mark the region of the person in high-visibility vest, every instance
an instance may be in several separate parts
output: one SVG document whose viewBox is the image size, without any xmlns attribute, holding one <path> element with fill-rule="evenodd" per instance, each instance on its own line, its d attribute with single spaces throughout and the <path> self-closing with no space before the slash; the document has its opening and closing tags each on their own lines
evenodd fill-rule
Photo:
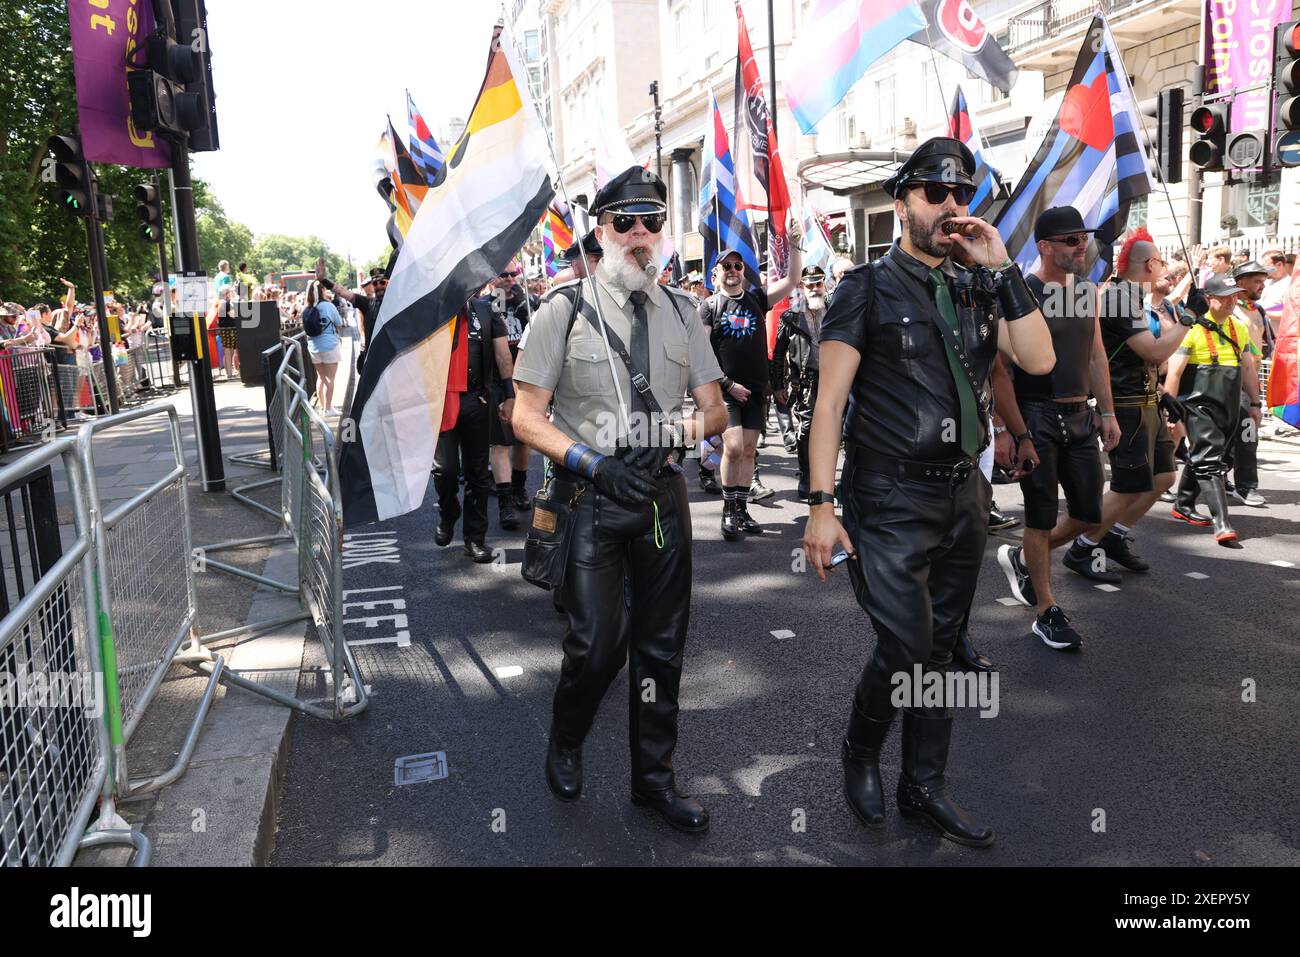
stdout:
<svg viewBox="0 0 1300 957">
<path fill-rule="evenodd" d="M 1204 291 L 1209 303 L 1208 315 L 1198 317 L 1167 366 L 1166 391 L 1176 395 L 1185 408 L 1189 453 L 1178 488 L 1173 517 L 1198 525 L 1213 525 L 1216 542 L 1229 547 L 1240 547 L 1230 521 L 1224 474 L 1224 459 L 1240 436 L 1240 393 L 1244 391 L 1249 401 L 1251 426 L 1258 428 L 1262 413 L 1258 374 L 1259 354 L 1247 325 L 1233 314 L 1242 289 L 1231 276 L 1216 274 L 1207 280 Z M 1198 495 L 1204 499 L 1211 513 L 1210 519 L 1196 509 Z"/>
</svg>

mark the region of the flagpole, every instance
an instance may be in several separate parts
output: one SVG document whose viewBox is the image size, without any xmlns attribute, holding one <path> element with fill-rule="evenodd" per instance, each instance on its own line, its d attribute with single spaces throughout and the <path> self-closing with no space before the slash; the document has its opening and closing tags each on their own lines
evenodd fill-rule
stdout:
<svg viewBox="0 0 1300 957">
<path fill-rule="evenodd" d="M 1198 288 L 1193 265 L 1190 259 L 1178 219 L 1158 157 L 1155 167 L 1162 187 L 1185 261 L 1187 263 L 1192 280 L 1191 288 Z M 1112 66 L 1117 70 L 1125 71 L 1123 75 L 1127 77 L 1120 50 L 1110 30 L 1108 22 L 1104 14 L 1098 12 L 1097 16 L 1101 19 L 1109 50 L 1119 62 Z M 1158 152 L 1158 141 L 1151 138 L 1145 115 L 1140 109 L 1130 109 L 1132 115 L 1141 117 L 1140 121 L 1149 143 L 1155 144 Z M 1130 85 L 1130 107 L 1137 107 Z M 1178 122 L 1183 122 L 1179 116 Z"/>
<path fill-rule="evenodd" d="M 775 69 L 774 8 L 773 0 L 767 0 L 769 55 L 769 86 L 768 90 L 769 104 L 769 119 L 772 137 L 776 136 L 776 94 Z M 772 180 L 774 172 L 771 161 L 771 155 L 777 144 L 773 141 L 769 146 L 768 163 L 767 203 L 768 259 L 767 279 L 772 282 L 774 275 L 774 230 L 771 198 L 773 186 Z"/>
<path fill-rule="evenodd" d="M 926 36 L 926 46 L 929 51 L 930 59 L 936 82 L 941 96 L 941 101 L 945 104 L 952 102 L 947 99 L 940 76 L 930 32 L 929 18 L 927 15 L 925 28 Z M 947 112 L 947 106 L 945 106 L 945 112 Z"/>
</svg>

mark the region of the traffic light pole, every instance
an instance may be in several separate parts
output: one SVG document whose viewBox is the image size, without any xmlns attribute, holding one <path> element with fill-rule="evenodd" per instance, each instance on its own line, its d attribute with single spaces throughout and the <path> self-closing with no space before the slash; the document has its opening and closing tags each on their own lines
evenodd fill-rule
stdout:
<svg viewBox="0 0 1300 957">
<path fill-rule="evenodd" d="M 207 332 L 199 318 L 197 333 L 204 357 L 191 363 L 190 378 L 195 426 L 198 440 L 203 491 L 214 492 L 224 491 L 226 487 L 216 408 L 211 364 L 207 352 Z M 171 140 L 174 211 L 178 228 L 177 236 L 181 257 L 178 272 L 183 276 L 204 274 L 200 267 L 187 142 Z"/>
<path fill-rule="evenodd" d="M 88 246 L 91 274 L 100 339 L 100 349 L 110 413 L 116 414 L 120 409 L 112 347 L 113 342 L 108 324 L 104 293 L 107 283 L 107 265 L 101 225 L 98 212 L 98 198 L 94 173 L 86 163 L 88 205 L 86 221 Z"/>
</svg>

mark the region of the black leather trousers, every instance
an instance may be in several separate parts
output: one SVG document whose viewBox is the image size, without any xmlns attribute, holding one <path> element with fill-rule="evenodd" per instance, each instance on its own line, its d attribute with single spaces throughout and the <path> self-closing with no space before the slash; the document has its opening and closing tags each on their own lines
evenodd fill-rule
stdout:
<svg viewBox="0 0 1300 957">
<path fill-rule="evenodd" d="M 1187 408 L 1186 425 L 1189 448 L 1188 461 L 1198 479 L 1220 476 L 1226 471 L 1225 458 L 1230 456 L 1239 432 L 1241 416 L 1240 387 L 1240 368 L 1235 366 L 1197 364 L 1188 366 L 1185 372 L 1179 397 Z"/>
<path fill-rule="evenodd" d="M 463 467 L 465 476 L 464 515 L 464 541 L 483 544 L 488 530 L 488 508 L 490 481 L 489 448 L 489 414 L 495 414 L 476 394 L 461 393 L 457 425 L 440 434 L 435 459 L 435 486 L 438 494 L 440 517 L 452 526 L 462 516 L 462 510 L 458 498 L 460 473 Z"/>
<path fill-rule="evenodd" d="M 858 708 L 874 720 L 885 720 L 893 716 L 891 676 L 900 671 L 911 675 L 914 664 L 921 664 L 924 671 L 946 670 L 975 592 L 987 537 L 991 486 L 977 468 L 960 484 L 903 480 L 857 467 L 851 447 L 847 453 L 843 479 L 845 496 L 844 527 L 856 545 L 858 558 L 847 563 L 857 600 L 869 616 L 877 635 L 876 649 L 862 674 L 855 697 Z"/>
<path fill-rule="evenodd" d="M 818 381 L 814 371 L 808 391 L 807 398 L 792 406 L 795 417 L 795 427 L 798 435 L 797 454 L 801 484 L 806 486 L 810 480 L 810 473 L 809 451 L 812 414 L 816 404 L 818 389 Z"/>
<path fill-rule="evenodd" d="M 675 785 L 672 758 L 677 736 L 678 694 L 689 615 L 692 570 L 690 521 L 684 477 L 676 473 L 657 480 L 658 532 L 654 508 L 627 509 L 589 487 L 575 511 L 574 537 L 560 598 L 569 620 L 563 643 L 564 658 L 553 702 L 553 734 L 563 747 L 578 747 L 588 732 L 604 694 L 626 660 L 629 668 L 629 735 L 633 789 L 651 791 Z"/>
<path fill-rule="evenodd" d="M 1258 458 L 1258 448 L 1259 442 L 1258 431 L 1251 418 L 1249 397 L 1243 392 L 1241 396 L 1240 420 L 1235 441 L 1225 456 L 1225 467 L 1231 469 L 1235 486 L 1245 491 L 1256 490 L 1259 485 Z"/>
</svg>

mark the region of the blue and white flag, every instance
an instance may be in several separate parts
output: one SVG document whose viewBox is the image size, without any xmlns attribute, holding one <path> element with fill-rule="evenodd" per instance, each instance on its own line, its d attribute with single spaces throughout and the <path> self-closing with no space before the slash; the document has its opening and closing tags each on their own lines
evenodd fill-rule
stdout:
<svg viewBox="0 0 1300 957">
<path fill-rule="evenodd" d="M 445 166 L 444 156 L 408 91 L 407 96 L 408 119 L 410 128 L 409 151 L 416 166 L 431 188 L 440 182 L 439 175 Z"/>
<path fill-rule="evenodd" d="M 744 260 L 747 284 L 751 288 L 761 288 L 760 276 L 756 246 L 747 216 L 737 201 L 734 163 L 729 148 L 728 139 L 716 100 L 710 91 L 711 123 L 707 132 L 703 152 L 700 199 L 700 232 L 702 237 L 706 289 L 713 290 L 713 270 L 721 250 L 728 249 L 737 252 Z"/>
<path fill-rule="evenodd" d="M 1154 189 L 1137 133 L 1139 127 L 1133 99 L 1117 48 L 1104 18 L 1098 14 L 1090 24 L 1057 117 L 995 223 L 1011 256 L 1027 273 L 1038 267 L 1040 257 L 1033 236 L 1035 220 L 1045 209 L 1070 205 L 1079 211 L 1087 227 L 1097 229 L 1094 250 L 1090 250 L 1090 277 L 1099 280 L 1108 275 L 1113 244 L 1126 228 L 1130 203 Z"/>
</svg>

